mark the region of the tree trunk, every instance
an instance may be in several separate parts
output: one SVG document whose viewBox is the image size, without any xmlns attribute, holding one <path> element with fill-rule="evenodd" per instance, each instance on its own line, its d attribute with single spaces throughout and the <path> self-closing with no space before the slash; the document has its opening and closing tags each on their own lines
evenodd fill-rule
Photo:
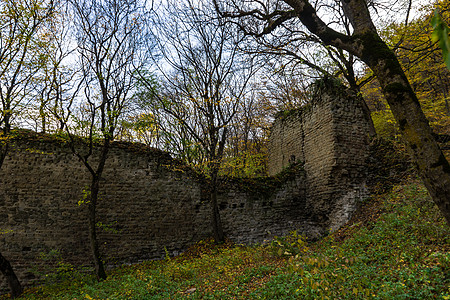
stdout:
<svg viewBox="0 0 450 300">
<path fill-rule="evenodd" d="M 91 191 L 90 202 L 88 205 L 89 213 L 88 217 L 89 229 L 89 236 L 94 263 L 96 274 L 98 280 L 103 280 L 107 278 L 100 252 L 99 247 L 97 236 L 96 217 L 96 209 L 98 200 L 99 188 L 99 183 L 100 177 L 94 176 L 92 180 L 91 187 Z"/>
<path fill-rule="evenodd" d="M 364 117 L 368 123 L 369 126 L 368 133 L 370 137 L 374 137 L 377 135 L 376 131 L 371 114 L 370 110 L 365 100 L 361 97 L 360 96 L 362 107 Z"/>
<path fill-rule="evenodd" d="M 345 14 L 351 22 L 354 32 L 351 36 L 340 33 L 327 26 L 318 16 L 315 10 L 307 0 L 283 0 L 295 10 L 302 23 L 313 33 L 317 35 L 324 43 L 343 49 L 358 57 L 370 67 L 376 76 L 381 86 L 382 90 L 394 116 L 399 125 L 399 129 L 413 159 L 419 173 L 433 200 L 440 210 L 450 226 L 450 165 L 443 154 L 433 136 L 428 121 L 422 111 L 417 97 L 411 87 L 403 70 L 395 54 L 384 42 L 379 36 L 371 19 L 366 0 L 341 0 Z"/>
<path fill-rule="evenodd" d="M 11 296 L 13 298 L 15 298 L 22 294 L 23 290 L 22 286 L 21 285 L 8 260 L 0 253 L 0 270 L 7 280 L 9 288 L 10 288 Z"/>
<path fill-rule="evenodd" d="M 110 145 L 110 138 L 105 138 L 102 146 L 98 164 L 95 171 L 87 159 L 92 155 L 94 148 L 92 141 L 89 145 L 89 154 L 83 157 L 75 148 L 75 142 L 70 134 L 71 142 L 70 146 L 72 151 L 80 159 L 91 174 L 91 182 L 89 194 L 86 198 L 88 207 L 89 240 L 91 245 L 91 250 L 97 277 L 98 280 L 103 280 L 107 278 L 99 247 L 97 236 L 97 230 L 96 211 L 100 186 L 100 179 L 104 169 Z M 109 136 L 113 136 L 112 132 Z"/>
<path fill-rule="evenodd" d="M 0 142 L 0 168 L 1 168 L 6 157 L 8 153 L 9 147 L 9 143 L 7 139 L 6 141 Z"/>
<path fill-rule="evenodd" d="M 368 133 L 370 137 L 374 137 L 377 135 L 371 114 L 370 110 L 365 100 L 361 95 L 360 87 L 356 85 L 356 82 L 351 82 L 349 79 L 350 83 L 350 87 L 354 92 L 357 96 L 362 106 L 363 115 L 367 122 L 369 126 L 368 131 Z"/>
<path fill-rule="evenodd" d="M 0 271 L 5 277 L 8 283 L 10 289 L 11 297 L 14 298 L 18 297 L 24 291 L 11 265 L 7 259 L 0 253 Z M 0 142 L 0 168 L 1 168 L 6 157 L 8 153 L 9 147 L 9 141 L 5 140 L 4 142 Z M 9 130 L 9 126 L 6 126 L 4 132 L 5 130 L 4 136 L 8 138 Z"/>
<path fill-rule="evenodd" d="M 225 237 L 223 231 L 222 223 L 220 217 L 217 200 L 217 172 L 213 172 L 210 183 L 210 193 L 211 213 L 212 225 L 213 229 L 214 237 L 216 243 L 221 243 L 225 241 Z"/>
<path fill-rule="evenodd" d="M 364 117 L 368 123 L 369 127 L 368 129 L 368 133 L 371 138 L 376 136 L 376 132 L 372 117 L 371 116 L 371 112 L 366 102 L 361 93 L 361 87 L 357 84 L 354 71 L 353 68 L 353 64 L 348 62 L 345 64 L 347 71 L 348 72 L 343 72 L 344 77 L 346 78 L 350 86 L 350 89 L 354 91 L 361 103 Z"/>
<path fill-rule="evenodd" d="M 444 156 L 432 134 L 432 131 L 426 118 L 421 108 L 417 97 L 411 87 L 394 53 L 381 39 L 376 33 L 367 33 L 361 38 L 364 49 L 361 59 L 372 69 L 378 80 L 381 86 L 386 99 L 397 122 L 403 138 L 406 142 L 419 174 L 434 201 L 439 208 L 449 225 L 450 225 L 450 165 Z"/>
</svg>

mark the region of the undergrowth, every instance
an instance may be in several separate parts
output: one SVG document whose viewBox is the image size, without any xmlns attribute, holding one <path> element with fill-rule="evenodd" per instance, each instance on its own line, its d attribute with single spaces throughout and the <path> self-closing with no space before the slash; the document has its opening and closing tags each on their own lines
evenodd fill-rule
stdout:
<svg viewBox="0 0 450 300">
<path fill-rule="evenodd" d="M 450 231 L 422 185 L 414 181 L 395 186 L 388 194 L 369 199 L 378 205 L 367 212 L 365 220 L 358 220 L 354 223 L 318 242 L 310 243 L 296 232 L 263 245 L 247 247 L 227 243 L 218 246 L 209 241 L 199 242 L 181 256 L 160 261 L 153 261 L 131 266 L 124 266 L 112 271 L 106 281 L 98 282 L 91 276 L 78 276 L 56 284 L 49 284 L 27 290 L 22 299 L 450 299 Z"/>
</svg>

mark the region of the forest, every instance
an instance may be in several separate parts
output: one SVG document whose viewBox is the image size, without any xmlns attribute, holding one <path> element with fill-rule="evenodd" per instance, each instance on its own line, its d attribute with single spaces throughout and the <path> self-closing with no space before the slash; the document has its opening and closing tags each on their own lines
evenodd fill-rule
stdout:
<svg viewBox="0 0 450 300">
<path fill-rule="evenodd" d="M 431 2 L 368 0 L 264 0 L 260 1 L 238 0 L 165 0 L 0 0 L 0 168 L 8 154 L 13 138 L 25 129 L 66 139 L 74 155 L 90 173 L 90 184 L 85 194 L 95 278 L 101 282 L 108 282 L 97 239 L 97 211 L 102 176 L 112 141 L 136 142 L 166 151 L 209 179 L 213 240 L 194 246 L 193 256 L 217 260 L 227 253 L 226 259 L 262 262 L 258 268 L 240 268 L 236 262 L 218 263 L 224 275 L 231 269 L 237 270 L 247 288 L 243 291 L 232 291 L 223 298 L 272 298 L 279 295 L 297 294 L 297 298 L 323 299 L 360 297 L 368 299 L 379 286 L 356 277 L 342 290 L 330 287 L 345 280 L 345 272 L 332 271 L 329 265 L 337 264 L 355 275 L 371 268 L 357 259 L 360 255 L 354 245 L 371 243 L 366 220 L 357 221 L 359 232 L 352 238 L 339 236 L 311 245 L 295 234 L 274 241 L 267 247 L 259 249 L 237 247 L 227 240 L 221 227 L 216 188 L 219 177 L 259 178 L 266 175 L 267 145 L 271 125 L 277 113 L 298 109 L 309 104 L 317 82 L 324 78 L 332 78 L 359 94 L 370 129 L 367 135 L 375 141 L 388 140 L 396 148 L 407 152 L 414 166 L 410 171 L 414 180 L 374 199 L 378 206 L 400 211 L 399 227 L 416 226 L 412 233 L 435 257 L 426 256 L 414 247 L 403 260 L 410 264 L 405 274 L 388 275 L 405 279 L 397 288 L 400 293 L 372 296 L 379 299 L 396 298 L 432 298 L 449 299 L 449 246 L 448 233 L 450 221 L 450 43 L 449 39 L 450 1 L 444 0 Z M 160 265 L 147 264 L 131 271 L 137 274 L 161 267 L 164 281 L 177 277 L 193 280 L 195 271 L 186 267 L 187 261 L 196 268 L 205 263 L 188 258 L 168 259 Z M 11 265 L 0 249 L 0 270 L 7 279 L 13 298 L 23 293 L 23 288 Z M 166 291 L 146 289 L 150 296 L 122 295 L 115 298 L 165 299 L 181 288 L 172 285 L 184 284 L 175 280 Z M 216 285 L 212 295 L 186 284 L 183 289 L 190 291 L 176 296 L 209 299 L 221 297 Z M 431 279 L 428 293 L 414 289 L 413 294 L 400 296 L 405 284 L 410 286 Z M 430 266 L 430 278 L 419 278 L 415 259 Z M 374 225 L 382 236 L 394 230 L 387 227 L 389 214 L 383 224 Z M 69 299 L 95 299 L 86 291 Z M 303 289 L 282 285 L 289 281 L 302 282 Z M 424 229 L 417 224 L 421 218 L 429 220 L 430 228 Z M 268 285 L 267 289 L 256 291 L 251 278 L 257 278 L 255 285 Z M 277 272 L 277 264 L 287 264 L 288 268 L 282 273 Z M 94 147 L 100 150 L 100 159 L 92 160 Z M 345 252 L 327 253 L 337 247 Z M 280 285 L 287 290 L 273 294 Z M 152 282 L 140 278 L 144 286 Z M 410 197 L 417 202 L 405 204 Z M 337 239 L 345 242 L 336 247 Z M 269 290 L 270 282 L 277 287 Z M 97 298 L 110 297 L 102 293 Z"/>
</svg>

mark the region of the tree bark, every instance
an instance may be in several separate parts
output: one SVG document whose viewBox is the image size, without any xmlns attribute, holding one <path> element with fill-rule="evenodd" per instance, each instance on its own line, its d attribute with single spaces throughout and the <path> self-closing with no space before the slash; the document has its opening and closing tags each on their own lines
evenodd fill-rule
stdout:
<svg viewBox="0 0 450 300">
<path fill-rule="evenodd" d="M 23 291 L 23 287 L 21 286 L 20 282 L 8 260 L 0 253 L 0 271 L 5 277 L 8 283 L 10 289 L 11 297 L 15 298 L 21 295 Z M 9 147 L 9 142 L 10 141 L 6 140 L 0 143 L 0 168 L 1 168 L 6 157 L 8 153 Z M 9 139 L 10 127 L 8 121 L 5 127 L 3 136 Z"/>
<path fill-rule="evenodd" d="M 440 210 L 450 226 L 450 166 L 435 140 L 428 122 L 420 106 L 418 99 L 410 85 L 404 72 L 394 52 L 381 40 L 371 19 L 366 0 L 341 0 L 344 10 L 354 29 L 354 33 L 350 36 L 340 33 L 327 26 L 317 15 L 315 10 L 307 0 L 283 0 L 292 7 L 303 24 L 307 27 L 309 31 L 317 35 L 325 43 L 344 50 L 358 57 L 370 67 L 376 76 L 401 132 L 402 136 L 405 141 L 419 173 L 433 200 Z"/>
<path fill-rule="evenodd" d="M 350 82 L 350 87 L 354 92 L 361 103 L 363 115 L 367 122 L 369 127 L 368 129 L 368 133 L 371 138 L 376 136 L 377 135 L 373 120 L 371 116 L 371 112 L 365 100 L 361 95 L 360 87 L 356 85 L 356 81 L 355 83 Z"/>
<path fill-rule="evenodd" d="M 9 143 L 7 139 L 6 141 L 0 142 L 0 169 L 8 153 L 9 147 Z"/>
<path fill-rule="evenodd" d="M 217 200 L 217 172 L 213 172 L 210 183 L 210 193 L 211 213 L 212 225 L 213 229 L 214 239 L 216 243 L 221 243 L 225 241 L 225 238 L 219 212 Z"/>
<path fill-rule="evenodd" d="M 411 87 L 395 55 L 381 39 L 375 34 L 366 34 L 362 41 L 365 49 L 364 54 L 361 58 L 372 70 L 377 77 L 382 89 L 384 95 L 398 124 L 403 138 L 406 142 L 410 153 L 420 176 L 428 190 L 433 200 L 439 208 L 449 225 L 450 225 L 450 165 L 440 149 L 434 137 L 430 126 L 421 108 L 417 97 Z"/>
<path fill-rule="evenodd" d="M 110 132 L 109 136 L 105 138 L 101 150 L 99 161 L 97 169 L 94 173 L 90 167 L 92 179 L 90 193 L 90 203 L 88 204 L 89 214 L 89 235 L 94 263 L 98 280 L 105 280 L 107 277 L 101 255 L 97 235 L 97 221 L 96 212 L 100 188 L 100 179 L 103 173 L 109 151 L 111 141 L 108 137 L 114 135 Z M 88 165 L 87 160 L 85 163 L 86 167 Z"/>
<path fill-rule="evenodd" d="M 368 131 L 368 133 L 371 138 L 376 136 L 377 135 L 376 131 L 371 114 L 370 110 L 365 100 L 361 97 L 360 97 L 363 113 L 364 117 L 366 120 L 369 126 Z"/>
<path fill-rule="evenodd" d="M 21 285 L 8 260 L 0 253 L 0 270 L 7 280 L 9 288 L 10 288 L 11 296 L 13 298 L 15 298 L 21 295 L 23 291 L 23 289 Z"/>
<path fill-rule="evenodd" d="M 100 252 L 97 234 L 96 210 L 97 206 L 99 190 L 99 182 L 100 178 L 97 176 L 93 176 L 91 186 L 91 190 L 90 203 L 88 204 L 89 216 L 88 214 L 89 232 L 89 236 L 94 264 L 96 272 L 97 280 L 105 280 L 107 277 L 102 259 Z"/>
<path fill-rule="evenodd" d="M 78 156 L 78 157 L 89 171 L 91 175 L 91 182 L 89 194 L 86 198 L 87 202 L 88 210 L 89 239 L 91 247 L 91 252 L 94 263 L 96 274 L 98 280 L 105 280 L 107 277 L 101 255 L 97 235 L 97 218 L 96 214 L 97 210 L 97 206 L 100 188 L 100 181 L 106 162 L 109 151 L 111 139 L 105 138 L 102 146 L 98 164 L 95 171 L 87 159 L 92 155 L 94 146 L 91 142 L 89 146 L 90 150 L 88 155 L 84 157 L 78 152 L 75 149 L 75 143 L 72 138 L 70 146 L 74 154 Z"/>
<path fill-rule="evenodd" d="M 210 174 L 211 178 L 210 185 L 210 195 L 212 214 L 212 223 L 214 234 L 214 238 L 216 243 L 221 243 L 225 241 L 225 237 L 219 211 L 217 200 L 217 180 L 221 161 L 223 157 L 224 149 L 228 133 L 228 129 L 224 127 L 220 140 L 216 138 L 215 130 L 210 130 L 210 135 L 211 141 L 209 157 Z M 216 145 L 218 146 L 216 153 Z"/>
</svg>

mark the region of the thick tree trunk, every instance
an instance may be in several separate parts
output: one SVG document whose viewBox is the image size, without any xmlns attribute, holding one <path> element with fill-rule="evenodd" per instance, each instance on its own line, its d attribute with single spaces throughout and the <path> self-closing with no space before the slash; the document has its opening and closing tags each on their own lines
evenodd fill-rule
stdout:
<svg viewBox="0 0 450 300">
<path fill-rule="evenodd" d="M 89 216 L 88 214 L 89 232 L 89 236 L 91 247 L 92 254 L 97 277 L 98 280 L 103 280 L 107 278 L 100 252 L 97 236 L 96 215 L 96 209 L 98 200 L 99 188 L 99 177 L 93 177 L 91 185 L 91 192 L 90 203 L 88 204 Z"/>
<path fill-rule="evenodd" d="M 0 270 L 7 280 L 9 288 L 10 288 L 11 296 L 13 298 L 15 298 L 21 295 L 23 291 L 23 289 L 21 285 L 8 260 L 0 253 Z"/>
<path fill-rule="evenodd" d="M 443 154 L 432 135 L 432 131 L 418 101 L 394 52 L 381 40 L 371 19 L 366 0 L 341 0 L 345 14 L 349 19 L 354 30 L 353 35 L 346 35 L 338 32 L 327 26 L 318 16 L 313 6 L 306 0 L 283 0 L 295 10 L 300 20 L 311 32 L 315 34 L 325 43 L 347 51 L 358 57 L 368 65 L 377 77 L 387 101 L 396 120 L 403 138 L 406 142 L 419 174 L 434 201 L 450 226 L 450 165 Z"/>
<path fill-rule="evenodd" d="M 444 156 L 433 136 L 432 131 L 426 118 L 421 108 L 417 97 L 411 87 L 395 55 L 381 39 L 376 33 L 366 33 L 361 39 L 364 48 L 361 59 L 373 70 L 381 86 L 386 99 L 397 122 L 402 136 L 406 142 L 420 176 L 432 197 L 433 200 L 439 208 L 449 225 L 450 225 L 450 165 Z"/>
</svg>

